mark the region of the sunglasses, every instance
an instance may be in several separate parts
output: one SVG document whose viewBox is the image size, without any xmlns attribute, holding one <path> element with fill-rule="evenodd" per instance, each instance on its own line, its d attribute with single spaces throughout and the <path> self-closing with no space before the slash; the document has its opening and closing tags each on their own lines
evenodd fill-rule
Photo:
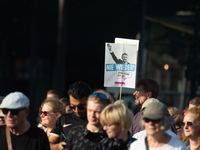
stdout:
<svg viewBox="0 0 200 150">
<path fill-rule="evenodd" d="M 70 105 L 69 108 L 75 110 L 76 108 L 76 107 L 80 110 L 84 110 L 85 108 L 85 106 L 84 105 L 80 105 L 74 106 L 76 105 Z"/>
<path fill-rule="evenodd" d="M 51 113 L 50 112 L 44 111 L 40 111 L 39 115 L 44 114 L 42 115 L 47 116 Z"/>
<path fill-rule="evenodd" d="M 188 125 L 186 126 L 191 126 L 195 124 L 191 122 L 185 122 L 187 123 L 183 122 L 183 126 Z"/>
<path fill-rule="evenodd" d="M 146 118 L 144 118 L 144 121 L 147 123 L 151 122 L 150 121 L 155 124 L 160 122 L 162 119 L 158 119 L 154 120 Z"/>
<path fill-rule="evenodd" d="M 96 92 L 92 94 L 92 96 L 96 96 L 97 95 L 103 99 L 106 100 L 108 100 L 106 95 L 102 93 Z"/>
<path fill-rule="evenodd" d="M 6 115 L 7 115 L 10 110 L 10 112 L 13 116 L 14 115 L 18 115 L 19 112 L 25 109 L 26 108 L 22 108 L 20 109 L 2 109 L 3 114 Z"/>
</svg>

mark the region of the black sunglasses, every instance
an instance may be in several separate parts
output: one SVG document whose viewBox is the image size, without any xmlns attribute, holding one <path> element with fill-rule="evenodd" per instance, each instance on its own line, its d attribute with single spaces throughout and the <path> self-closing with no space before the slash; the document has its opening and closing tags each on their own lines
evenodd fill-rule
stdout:
<svg viewBox="0 0 200 150">
<path fill-rule="evenodd" d="M 3 114 L 6 115 L 7 115 L 9 111 L 10 111 L 12 115 L 18 115 L 19 111 L 24 110 L 26 108 L 22 108 L 18 109 L 2 109 Z"/>
<path fill-rule="evenodd" d="M 195 123 L 189 122 L 185 122 L 187 123 L 183 122 L 183 126 L 188 125 L 186 126 L 191 126 Z"/>
<path fill-rule="evenodd" d="M 74 106 L 76 105 L 70 105 L 69 108 L 75 110 L 76 108 L 76 107 L 80 110 L 84 110 L 85 108 L 85 106 L 84 105 L 80 105 Z"/>
<path fill-rule="evenodd" d="M 152 119 L 144 118 L 144 121 L 147 123 L 151 122 L 150 121 L 155 124 L 155 123 L 159 123 L 162 119 L 158 119 L 154 120 Z"/>
</svg>

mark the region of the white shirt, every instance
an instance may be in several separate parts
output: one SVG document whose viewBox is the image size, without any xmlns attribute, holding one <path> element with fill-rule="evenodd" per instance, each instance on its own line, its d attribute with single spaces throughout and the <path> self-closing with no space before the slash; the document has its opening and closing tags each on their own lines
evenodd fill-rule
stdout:
<svg viewBox="0 0 200 150">
<path fill-rule="evenodd" d="M 139 140 L 139 139 L 144 138 L 147 136 L 146 130 L 141 130 L 143 131 L 137 132 L 137 133 L 133 135 L 133 137 Z M 175 134 L 175 133 L 168 129 L 169 130 L 167 130 L 164 132 L 171 136 L 177 138 L 179 137 Z"/>
<path fill-rule="evenodd" d="M 162 146 L 157 148 L 153 148 L 149 147 L 149 150 L 187 150 L 185 144 L 183 142 L 176 138 L 172 137 L 171 137 L 170 141 L 166 144 Z M 142 138 L 142 139 L 137 140 L 133 142 L 130 146 L 130 150 L 146 150 L 145 139 L 146 138 Z"/>
</svg>

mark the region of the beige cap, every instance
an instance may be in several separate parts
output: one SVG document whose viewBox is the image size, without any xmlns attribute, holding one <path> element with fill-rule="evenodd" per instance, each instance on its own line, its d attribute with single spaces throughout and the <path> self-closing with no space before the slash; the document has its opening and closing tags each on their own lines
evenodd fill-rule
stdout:
<svg viewBox="0 0 200 150">
<path fill-rule="evenodd" d="M 142 110 L 146 107 L 151 103 L 159 103 L 161 102 L 157 99 L 153 98 L 150 98 L 146 100 L 143 104 L 141 110 Z"/>
</svg>

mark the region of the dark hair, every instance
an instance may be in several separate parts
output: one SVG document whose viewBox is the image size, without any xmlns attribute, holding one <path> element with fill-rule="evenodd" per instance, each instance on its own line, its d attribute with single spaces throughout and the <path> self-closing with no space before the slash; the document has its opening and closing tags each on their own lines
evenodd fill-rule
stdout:
<svg viewBox="0 0 200 150">
<path fill-rule="evenodd" d="M 158 96 L 160 92 L 160 88 L 158 84 L 155 80 L 146 78 L 146 79 L 139 80 L 136 85 L 136 87 L 142 86 L 144 88 L 142 89 L 148 92 L 152 92 L 152 98 L 158 98 Z"/>
<path fill-rule="evenodd" d="M 79 82 L 81 81 L 77 82 L 76 82 L 70 85 L 69 88 L 68 92 L 68 96 L 70 96 L 70 95 L 76 99 L 83 99 L 81 98 L 85 97 L 87 98 L 92 92 L 92 88 L 91 90 L 90 86 L 83 82 Z"/>
<path fill-rule="evenodd" d="M 70 102 L 68 98 L 62 98 L 59 100 L 64 106 L 65 107 L 67 106 L 70 105 Z"/>
<path fill-rule="evenodd" d="M 123 53 L 122 56 L 125 55 L 129 56 L 128 55 L 127 53 Z"/>
</svg>

